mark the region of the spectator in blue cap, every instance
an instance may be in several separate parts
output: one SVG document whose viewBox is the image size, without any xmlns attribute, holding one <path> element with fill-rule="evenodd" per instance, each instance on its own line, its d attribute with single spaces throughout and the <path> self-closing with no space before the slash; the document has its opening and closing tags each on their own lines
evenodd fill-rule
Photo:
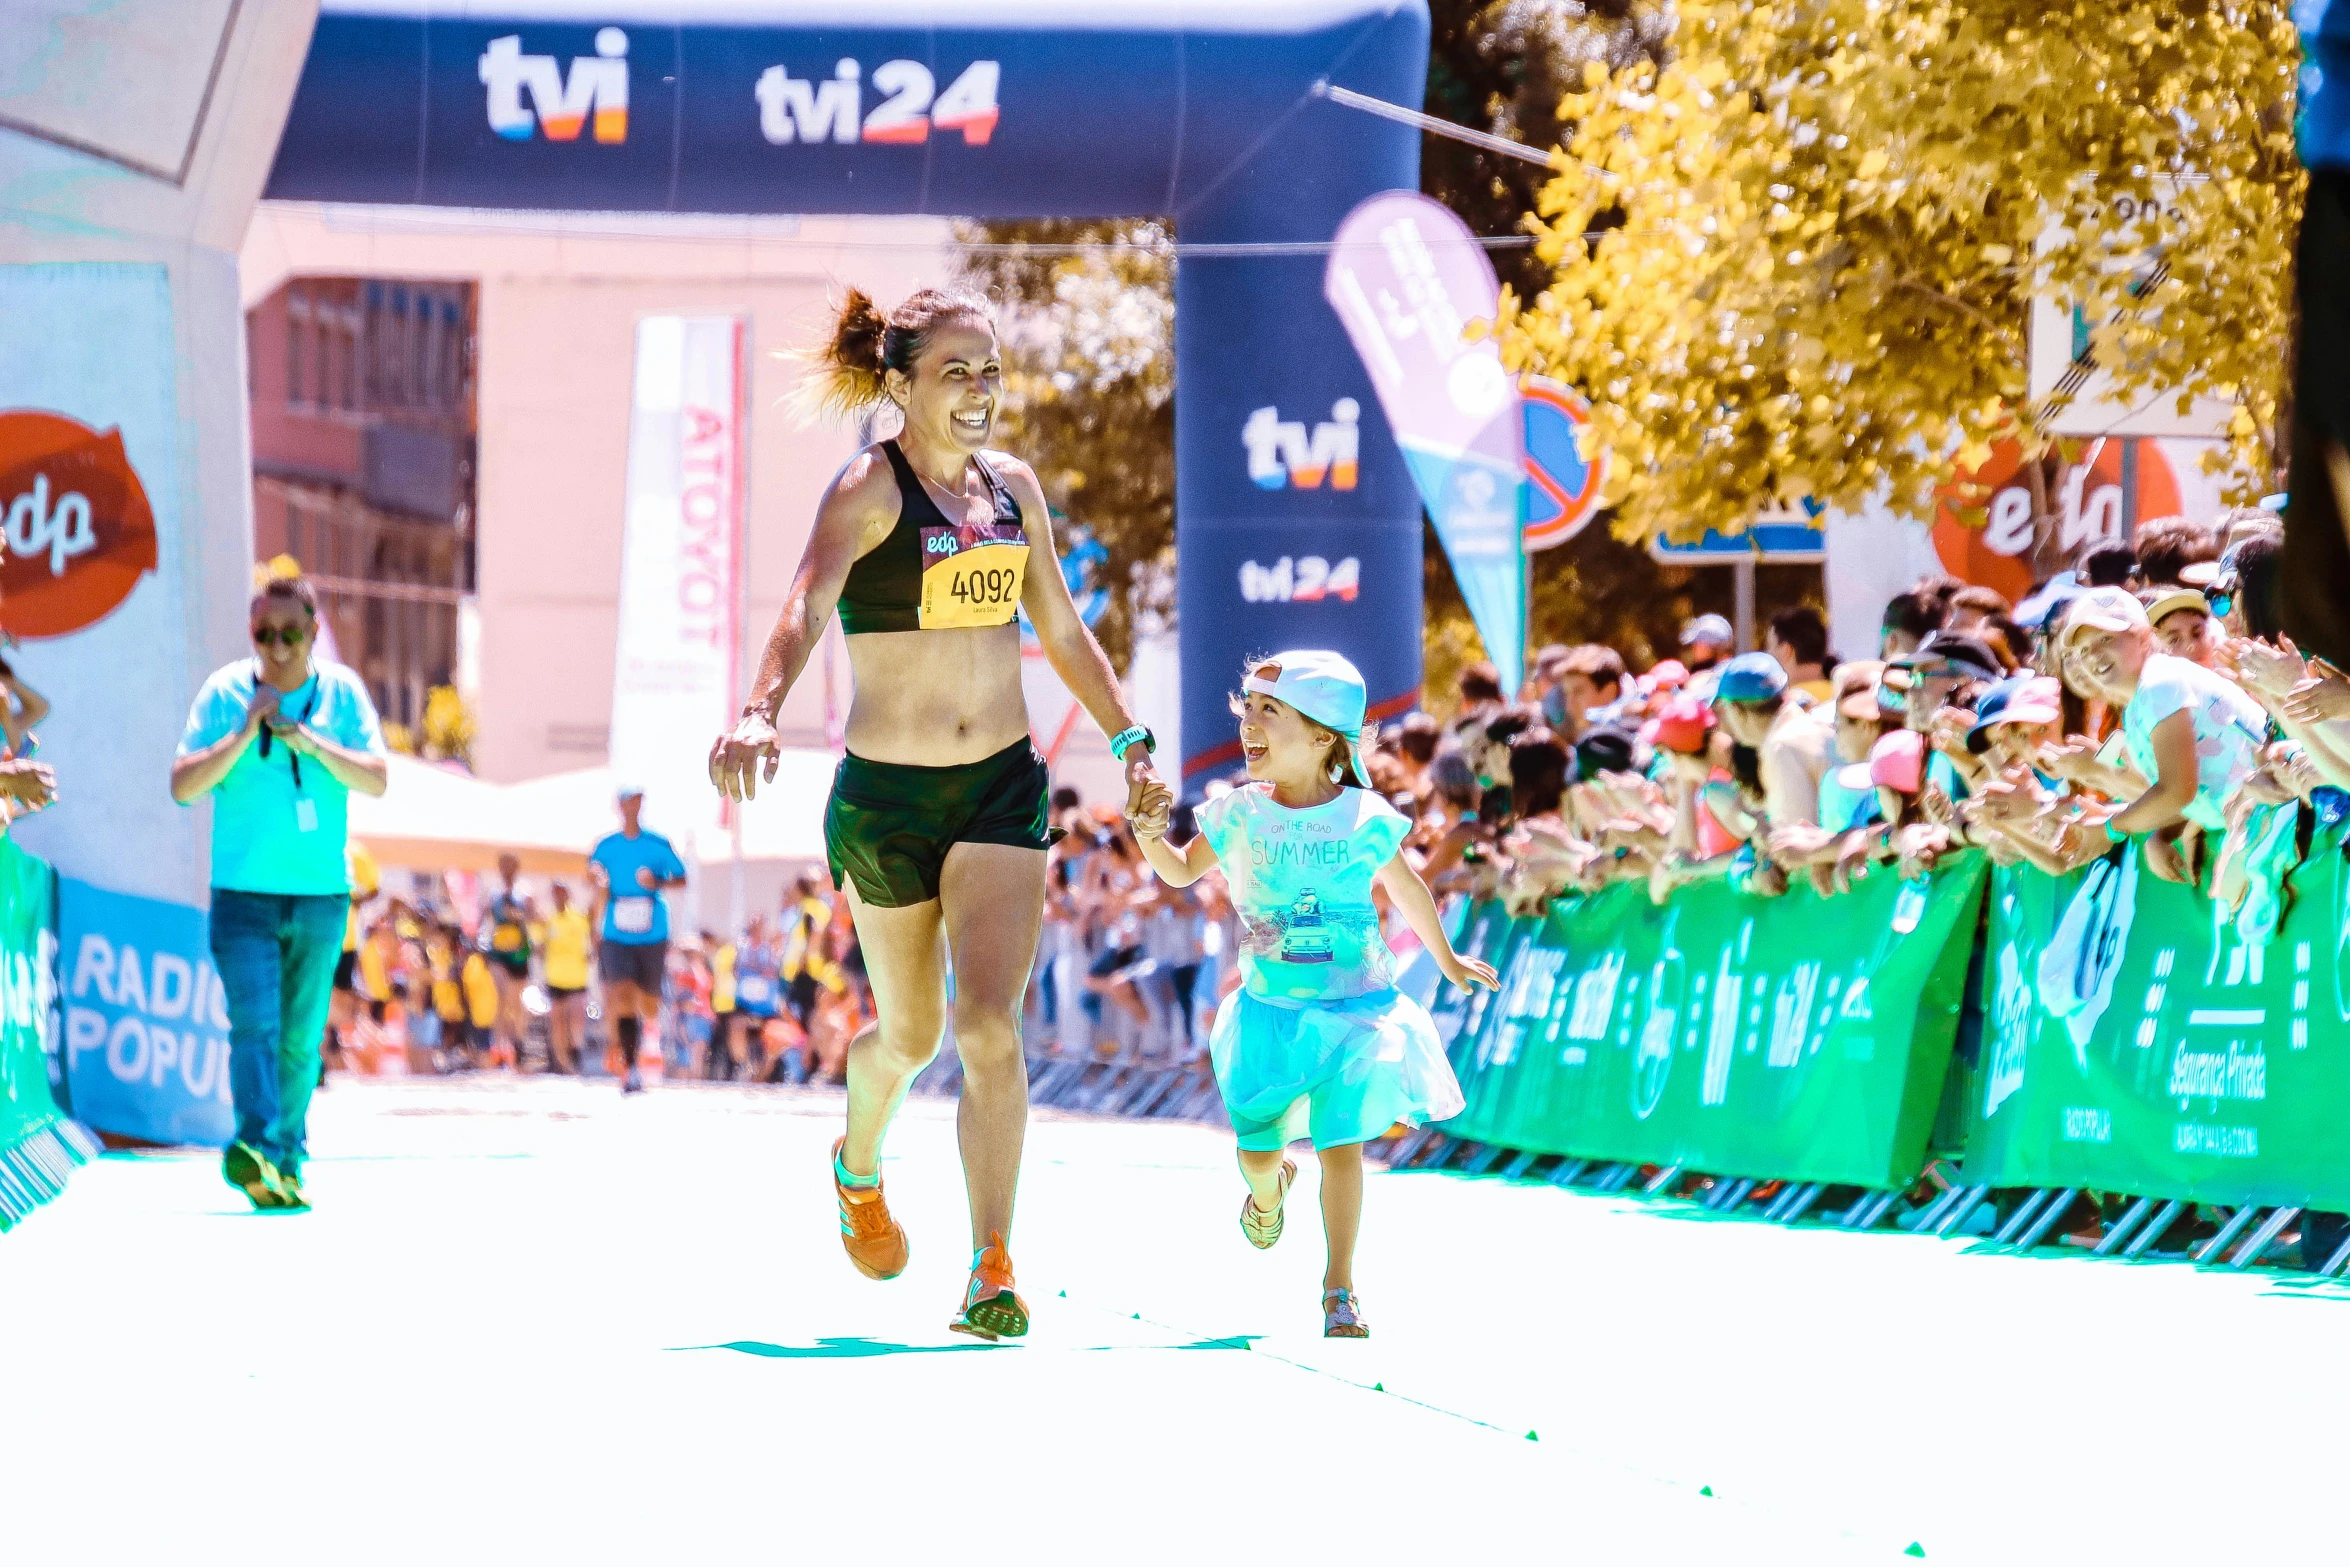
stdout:
<svg viewBox="0 0 2350 1567">
<path fill-rule="evenodd" d="M 1835 762 L 1833 723 L 1800 692 L 1791 691 L 1785 667 L 1768 652 L 1742 653 L 1721 666 L 1713 700 L 1718 722 L 1735 743 L 1756 751 L 1768 818 L 1773 826 L 1817 823 L 1819 814 L 1819 780 Z"/>
</svg>

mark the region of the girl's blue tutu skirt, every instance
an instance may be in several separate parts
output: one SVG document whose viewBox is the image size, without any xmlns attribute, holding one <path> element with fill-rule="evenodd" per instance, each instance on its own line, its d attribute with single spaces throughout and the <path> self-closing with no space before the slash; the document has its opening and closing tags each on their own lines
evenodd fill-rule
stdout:
<svg viewBox="0 0 2350 1567">
<path fill-rule="evenodd" d="M 1271 1150 L 1307 1136 L 1317 1149 L 1370 1141 L 1399 1123 L 1415 1126 L 1451 1118 L 1465 1103 L 1433 1023 L 1422 1006 L 1393 987 L 1352 998 L 1288 1005 L 1265 1000 L 1242 988 L 1219 1009 L 1209 1047 L 1213 1067 L 1242 1149 Z"/>
</svg>

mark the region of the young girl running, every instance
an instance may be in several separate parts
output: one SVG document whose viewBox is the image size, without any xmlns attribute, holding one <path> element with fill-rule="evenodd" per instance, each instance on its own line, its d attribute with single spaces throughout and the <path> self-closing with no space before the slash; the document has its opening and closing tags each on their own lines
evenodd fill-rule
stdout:
<svg viewBox="0 0 2350 1567">
<path fill-rule="evenodd" d="M 1378 880 L 1450 982 L 1497 986 L 1492 967 L 1454 953 L 1427 885 L 1398 851 L 1410 824 L 1364 785 L 1358 747 L 1367 702 L 1363 679 L 1349 662 L 1331 651 L 1292 651 L 1253 664 L 1234 703 L 1250 783 L 1197 809 L 1198 836 L 1179 850 L 1165 843 L 1173 794 L 1155 781 L 1140 791 L 1133 816 L 1135 833 L 1158 876 L 1180 888 L 1221 863 L 1240 919 L 1243 989 L 1218 1013 L 1209 1050 L 1238 1139 L 1240 1168 L 1251 1189 L 1239 1219 L 1250 1244 L 1269 1249 L 1282 1234 L 1284 1198 L 1298 1167 L 1283 1154 L 1289 1141 L 1309 1135 L 1322 1163 L 1321 1195 L 1328 1252 L 1323 1299 L 1326 1337 L 1368 1337 L 1351 1272 L 1363 1191 L 1362 1144 L 1397 1124 L 1446 1119 L 1463 1108 L 1462 1096 L 1426 1010 L 1394 988 L 1392 955 L 1380 934 L 1371 885 Z"/>
</svg>

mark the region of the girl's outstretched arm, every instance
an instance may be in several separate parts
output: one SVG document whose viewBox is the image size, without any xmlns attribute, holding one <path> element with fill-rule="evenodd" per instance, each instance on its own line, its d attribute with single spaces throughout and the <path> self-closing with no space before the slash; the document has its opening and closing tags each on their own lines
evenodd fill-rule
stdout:
<svg viewBox="0 0 2350 1567">
<path fill-rule="evenodd" d="M 1155 873 L 1171 887 L 1189 887 L 1218 862 L 1214 851 L 1204 834 L 1193 837 L 1180 851 L 1164 841 L 1173 806 L 1172 788 L 1154 778 L 1143 785 L 1138 801 L 1129 817 L 1139 848 Z"/>
<path fill-rule="evenodd" d="M 1443 925 L 1435 900 L 1423 879 L 1399 850 L 1377 875 L 1409 927 L 1432 956 L 1446 980 L 1465 989 L 1474 983 L 1498 990 L 1497 972 L 1481 959 L 1461 957 L 1453 947 Z"/>
</svg>

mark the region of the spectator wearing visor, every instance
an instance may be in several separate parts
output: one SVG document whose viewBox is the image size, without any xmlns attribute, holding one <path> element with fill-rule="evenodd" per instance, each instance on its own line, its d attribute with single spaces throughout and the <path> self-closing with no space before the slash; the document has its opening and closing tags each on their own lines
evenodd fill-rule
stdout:
<svg viewBox="0 0 2350 1567">
<path fill-rule="evenodd" d="M 2149 591 L 2146 597 L 2147 615 L 2163 652 L 2210 670 L 2217 668 L 2218 640 L 2208 601 L 2202 591 L 2188 586 Z"/>
</svg>

